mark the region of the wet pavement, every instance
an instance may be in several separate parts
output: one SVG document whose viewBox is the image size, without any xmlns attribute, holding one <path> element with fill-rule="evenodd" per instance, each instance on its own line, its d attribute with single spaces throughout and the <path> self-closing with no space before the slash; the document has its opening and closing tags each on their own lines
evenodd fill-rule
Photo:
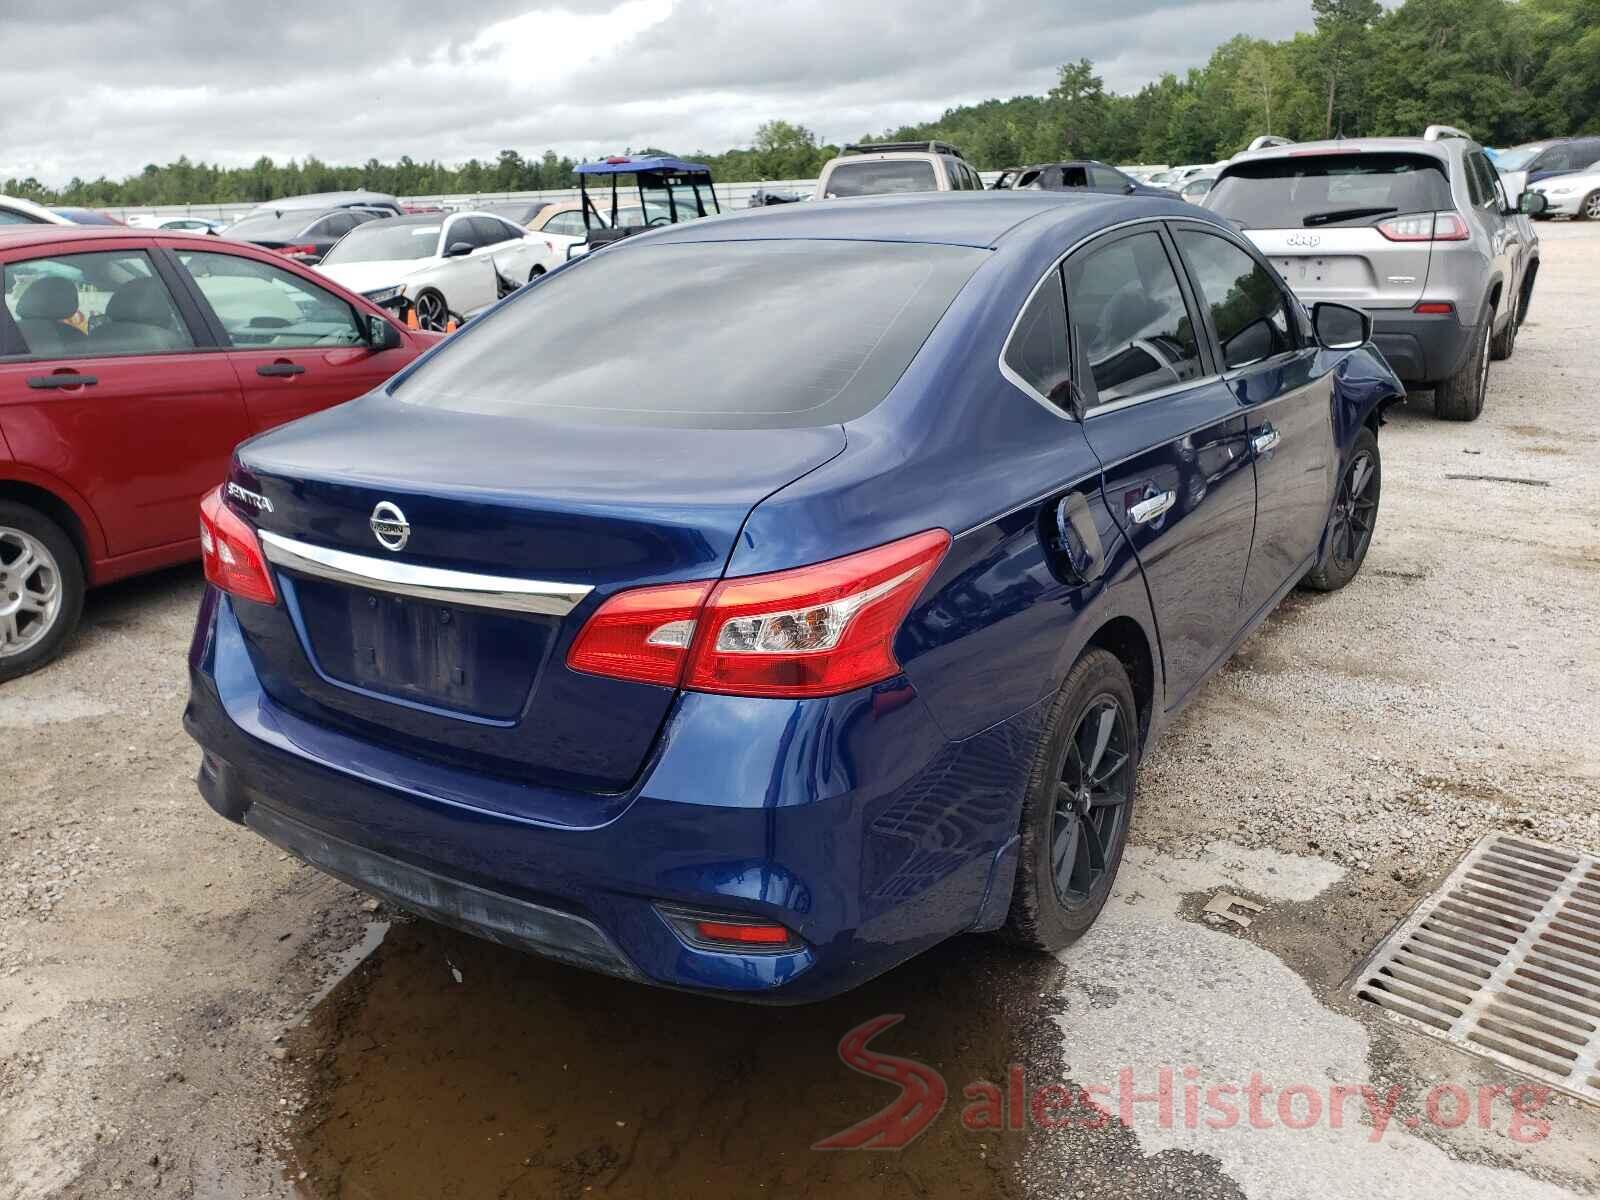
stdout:
<svg viewBox="0 0 1600 1200">
<path fill-rule="evenodd" d="M 1007 1065 L 1024 1053 L 1027 1020 L 1055 963 L 1014 952 L 991 938 L 958 938 L 842 998 L 801 1008 L 759 1007 L 657 990 L 546 962 L 423 922 L 399 921 L 374 953 L 330 994 L 293 1042 L 317 1101 L 306 1111 L 295 1140 L 295 1172 L 306 1171 L 305 1191 L 328 1200 L 386 1197 L 701 1197 L 822 1194 L 839 1197 L 1019 1196 L 1023 1134 L 969 1133 L 958 1120 L 965 1081 L 1005 1080 Z M 865 1150 L 815 1151 L 813 1144 L 869 1117 L 897 1098 L 896 1085 L 848 1070 L 839 1057 L 839 1041 L 853 1027 L 884 1014 L 906 1014 L 903 1023 L 878 1035 L 871 1048 L 929 1065 L 952 1083 L 944 1110 L 907 1154 Z"/>
</svg>

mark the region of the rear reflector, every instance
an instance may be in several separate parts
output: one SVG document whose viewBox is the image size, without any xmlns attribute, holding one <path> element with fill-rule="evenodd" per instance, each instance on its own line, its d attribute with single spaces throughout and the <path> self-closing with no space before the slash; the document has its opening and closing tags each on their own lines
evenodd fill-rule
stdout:
<svg viewBox="0 0 1600 1200">
<path fill-rule="evenodd" d="M 749 696 L 804 697 L 835 695 L 892 677 L 901 670 L 891 647 L 902 621 L 950 544 L 948 532 L 933 529 L 883 546 L 810 566 L 758 576 L 642 588 L 620 593 L 607 600 L 581 630 L 566 659 L 574 670 L 698 691 Z"/>
<path fill-rule="evenodd" d="M 1388 240 L 1402 242 L 1456 241 L 1469 239 L 1470 234 L 1465 221 L 1456 212 L 1437 212 L 1412 214 L 1391 218 L 1377 223 L 1376 228 Z"/>
<path fill-rule="evenodd" d="M 1454 305 L 1450 302 L 1436 302 L 1424 301 L 1416 304 L 1413 309 L 1414 313 L 1429 315 L 1450 315 L 1454 313 Z"/>
<path fill-rule="evenodd" d="M 275 604 L 276 594 L 270 572 L 254 530 L 227 506 L 220 486 L 202 497 L 200 513 L 200 535 L 204 573 L 208 581 L 231 595 L 265 604 Z"/>
<path fill-rule="evenodd" d="M 801 947 L 802 941 L 784 925 L 767 919 L 683 909 L 662 905 L 657 909 L 682 940 L 695 948 L 741 952 L 776 952 Z"/>
</svg>

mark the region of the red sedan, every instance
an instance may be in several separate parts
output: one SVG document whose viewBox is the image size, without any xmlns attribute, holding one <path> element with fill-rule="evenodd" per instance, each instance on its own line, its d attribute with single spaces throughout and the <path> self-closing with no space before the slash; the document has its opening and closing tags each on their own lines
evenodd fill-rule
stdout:
<svg viewBox="0 0 1600 1200">
<path fill-rule="evenodd" d="M 371 303 L 279 255 L 213 237 L 117 228 L 38 225 L 10 227 L 0 235 L 0 596 L 0 681 L 28 672 L 57 655 L 79 620 L 85 588 L 199 557 L 197 502 L 223 478 L 234 445 L 255 433 L 353 398 L 380 384 L 437 340 L 439 335 L 404 329 Z"/>
</svg>

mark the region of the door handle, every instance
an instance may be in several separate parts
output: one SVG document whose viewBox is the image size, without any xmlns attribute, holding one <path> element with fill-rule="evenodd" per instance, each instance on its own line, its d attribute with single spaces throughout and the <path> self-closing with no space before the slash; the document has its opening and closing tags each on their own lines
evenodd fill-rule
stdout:
<svg viewBox="0 0 1600 1200">
<path fill-rule="evenodd" d="M 98 381 L 96 376 L 69 372 L 62 372 L 48 375 L 28 377 L 27 384 L 31 389 L 54 389 L 96 385 Z"/>
<path fill-rule="evenodd" d="M 1280 434 L 1274 428 L 1268 427 L 1253 437 L 1251 442 L 1254 452 L 1258 455 L 1264 455 L 1278 446 L 1281 440 Z"/>
<path fill-rule="evenodd" d="M 1175 505 L 1177 496 L 1175 491 L 1165 491 L 1147 498 L 1129 507 L 1128 514 L 1136 524 L 1145 524 L 1164 514 Z"/>
<path fill-rule="evenodd" d="M 284 361 L 260 365 L 256 368 L 256 372 L 259 376 L 270 377 L 286 377 L 304 374 L 306 370 L 304 365 Z"/>
</svg>

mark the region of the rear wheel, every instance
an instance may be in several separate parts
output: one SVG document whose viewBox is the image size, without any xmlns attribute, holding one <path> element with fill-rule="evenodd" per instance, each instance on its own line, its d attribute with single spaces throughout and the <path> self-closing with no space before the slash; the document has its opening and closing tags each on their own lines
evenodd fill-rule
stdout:
<svg viewBox="0 0 1600 1200">
<path fill-rule="evenodd" d="M 1491 342 L 1491 358 L 1496 361 L 1502 361 L 1510 358 L 1514 352 L 1521 314 L 1520 302 L 1513 305 L 1513 309 L 1502 331 L 1494 335 Z"/>
<path fill-rule="evenodd" d="M 84 587 L 83 568 L 71 539 L 56 523 L 32 508 L 0 501 L 0 682 L 28 673 L 55 658 L 76 626 L 81 615 Z"/>
<path fill-rule="evenodd" d="M 1578 209 L 1579 219 L 1592 220 L 1600 220 L 1600 188 L 1589 194 L 1580 205 Z"/>
<path fill-rule="evenodd" d="M 1374 534 L 1381 495 L 1381 460 L 1376 436 L 1370 428 L 1363 427 L 1355 440 L 1327 526 L 1322 559 L 1301 581 L 1310 590 L 1329 592 L 1338 590 L 1350 582 L 1359 572 Z"/>
<path fill-rule="evenodd" d="M 1024 800 L 1018 865 L 1010 912 L 1002 933 L 1011 940 L 1048 953 L 1072 944 L 1090 927 L 1106 903 L 1125 848 L 1133 808 L 1138 750 L 1138 720 L 1131 684 L 1120 661 L 1107 651 L 1095 649 L 1081 657 L 1058 693 Z"/>
<path fill-rule="evenodd" d="M 1475 331 L 1471 348 L 1466 361 L 1454 375 L 1438 384 L 1435 389 L 1435 413 L 1441 419 L 1457 421 L 1473 421 L 1481 414 L 1485 398 L 1490 357 L 1490 347 L 1493 313 L 1491 308 L 1479 330 Z"/>
</svg>

